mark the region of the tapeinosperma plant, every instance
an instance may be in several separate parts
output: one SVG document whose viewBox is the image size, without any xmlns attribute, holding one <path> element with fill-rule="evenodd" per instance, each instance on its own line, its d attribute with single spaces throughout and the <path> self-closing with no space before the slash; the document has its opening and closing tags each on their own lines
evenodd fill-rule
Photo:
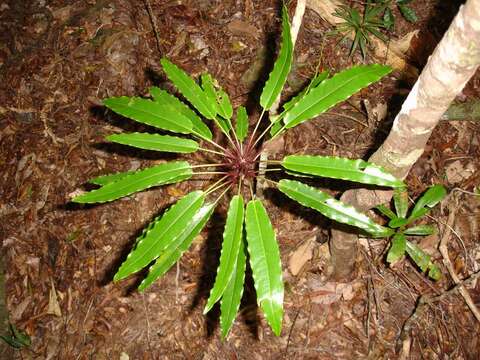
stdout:
<svg viewBox="0 0 480 360">
<path fill-rule="evenodd" d="M 254 194 L 254 187 L 259 175 L 260 153 L 264 139 L 279 136 L 289 129 L 317 116 L 390 72 L 390 67 L 379 65 L 359 66 L 345 70 L 329 78 L 327 71 L 317 75 L 303 91 L 283 105 L 283 112 L 271 118 L 260 134 L 262 121 L 282 91 L 292 64 L 293 48 L 287 11 L 284 7 L 282 22 L 282 45 L 272 71 L 260 97 L 260 104 L 263 109 L 251 133 L 247 138 L 249 123 L 246 109 L 240 106 L 236 111 L 235 128 L 232 124 L 233 110 L 229 97 L 208 74 L 201 75 L 201 87 L 182 70 L 165 58 L 161 60 L 164 72 L 192 107 L 165 91 L 155 87 L 150 89 L 151 99 L 132 97 L 115 97 L 104 100 L 105 107 L 123 116 L 162 130 L 192 137 L 164 135 L 147 133 L 116 134 L 106 137 L 111 141 L 143 149 L 181 153 L 203 151 L 217 157 L 217 163 L 192 165 L 186 160 L 168 162 L 138 171 L 101 176 L 89 181 L 102 187 L 76 197 L 73 201 L 80 203 L 100 203 L 114 200 L 154 186 L 177 183 L 198 175 L 212 175 L 214 183 L 205 190 L 193 191 L 181 198 L 147 227 L 114 277 L 114 281 L 119 281 L 150 265 L 148 274 L 138 288 L 143 291 L 169 270 L 187 249 L 206 224 L 221 197 L 232 194 L 226 219 L 219 265 L 215 281 L 205 308 L 206 313 L 220 300 L 220 323 L 223 338 L 227 335 L 234 321 L 242 296 L 248 249 L 248 261 L 252 272 L 258 303 L 274 333 L 278 336 L 281 331 L 284 292 L 280 253 L 273 228 L 264 205 Z M 357 227 L 374 236 L 390 236 L 394 230 L 379 225 L 363 214 L 323 192 L 299 181 L 295 178 L 322 176 L 368 184 L 398 188 L 405 186 L 402 182 L 375 165 L 364 161 L 325 156 L 291 155 L 273 163 L 277 170 L 284 170 L 294 178 L 268 182 L 288 197 L 334 220 Z M 200 118 L 212 121 L 225 135 L 226 140 L 223 145 L 214 141 L 210 128 Z M 244 196 L 248 201 L 245 206 Z"/>
</svg>

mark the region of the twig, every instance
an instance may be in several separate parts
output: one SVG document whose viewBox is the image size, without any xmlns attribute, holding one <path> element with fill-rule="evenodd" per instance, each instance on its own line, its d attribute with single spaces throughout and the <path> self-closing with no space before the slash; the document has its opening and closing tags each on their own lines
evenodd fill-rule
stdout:
<svg viewBox="0 0 480 360">
<path fill-rule="evenodd" d="M 455 219 L 455 211 L 452 209 L 450 209 L 450 213 L 448 217 L 447 225 L 449 225 L 444 228 L 444 232 L 441 239 L 439 247 L 440 252 L 444 259 L 443 261 L 449 273 L 455 284 L 461 284 L 461 281 L 455 271 L 452 264 L 448 253 L 448 249 L 447 244 L 451 233 L 451 229 Z M 480 312 L 474 303 L 470 295 L 463 285 L 460 285 L 459 292 L 464 299 L 467 305 L 479 323 L 480 321 Z M 458 201 L 455 197 L 455 207 L 458 206 Z"/>
<path fill-rule="evenodd" d="M 149 0 L 144 0 L 148 15 L 152 24 L 153 31 L 155 36 L 157 48 L 160 54 L 162 56 L 162 52 L 160 44 L 161 44 L 156 18 L 154 14 Z"/>
</svg>

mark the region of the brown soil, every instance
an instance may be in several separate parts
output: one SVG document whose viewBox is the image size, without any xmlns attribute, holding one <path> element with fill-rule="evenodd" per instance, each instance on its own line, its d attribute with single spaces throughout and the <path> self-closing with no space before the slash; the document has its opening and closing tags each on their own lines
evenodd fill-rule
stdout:
<svg viewBox="0 0 480 360">
<path fill-rule="evenodd" d="M 241 311 L 227 341 L 220 341 L 217 313 L 206 317 L 201 314 L 216 271 L 224 213 L 219 211 L 209 227 L 175 267 L 143 295 L 134 290 L 140 276 L 114 285 L 111 277 L 143 227 L 164 208 L 192 188 L 192 182 L 143 192 L 129 198 L 98 206 L 72 206 L 69 195 L 96 175 L 145 167 L 165 157 L 104 144 L 103 136 L 119 130 L 138 129 L 136 124 L 107 112 L 99 104 L 108 96 L 145 94 L 152 83 L 168 87 L 159 65 L 160 56 L 166 56 L 194 76 L 208 70 L 230 94 L 235 107 L 246 103 L 251 114 L 259 111 L 255 104 L 276 47 L 279 30 L 279 2 L 275 0 L 253 1 L 185 0 L 181 1 L 149 0 L 159 31 L 158 45 L 143 0 L 40 0 L 27 2 L 11 0 L 0 3 L 0 104 L 1 234 L 6 272 L 6 298 L 11 322 L 31 335 L 32 347 L 9 355 L 21 359 L 151 359 L 322 359 L 397 358 L 401 327 L 414 310 L 420 295 L 438 295 L 453 285 L 444 266 L 442 281 L 432 283 L 407 260 L 392 269 L 384 264 L 385 240 L 363 241 L 356 272 L 348 284 L 328 281 L 328 222 L 308 210 L 300 209 L 275 192 L 267 192 L 268 206 L 276 228 L 282 256 L 286 289 L 283 335 L 275 338 L 257 309 L 251 283 L 247 287 Z M 455 212 L 449 253 L 461 279 L 480 270 L 480 205 L 478 197 L 452 189 L 471 191 L 480 184 L 480 122 L 442 122 L 435 131 L 425 152 L 407 178 L 414 199 L 431 184 L 442 183 L 453 194 L 431 213 L 431 221 L 439 225 L 439 234 L 424 239 L 420 245 L 441 265 L 441 256 L 436 249 L 450 212 Z M 366 158 L 387 134 L 392 121 L 409 88 L 394 74 L 333 110 L 336 115 L 326 115 L 293 129 L 287 136 L 282 154 L 304 152 Z M 480 355 L 479 326 L 457 292 L 428 307 L 413 324 L 411 358 L 479 359 Z M 295 93 L 312 75 L 317 67 L 334 72 L 362 61 L 357 55 L 349 59 L 348 48 L 325 34 L 331 28 L 308 9 L 296 47 L 295 72 L 290 76 L 287 94 Z M 410 52 L 410 61 L 421 68 L 458 9 L 458 1 L 425 0 L 412 2 L 419 16 L 418 24 L 410 24 L 397 15 L 396 38 L 418 28 L 421 34 Z M 313 239 L 313 257 L 295 277 L 289 272 L 288 258 L 305 239 Z M 368 98 L 372 107 L 386 102 L 389 112 L 385 120 L 368 119 L 361 103 Z M 459 101 L 480 97 L 480 77 L 478 73 L 459 97 Z M 475 303 L 480 304 L 480 285 L 476 282 L 468 288 Z M 323 181 L 321 185 L 335 191 L 344 190 L 334 183 Z"/>
</svg>

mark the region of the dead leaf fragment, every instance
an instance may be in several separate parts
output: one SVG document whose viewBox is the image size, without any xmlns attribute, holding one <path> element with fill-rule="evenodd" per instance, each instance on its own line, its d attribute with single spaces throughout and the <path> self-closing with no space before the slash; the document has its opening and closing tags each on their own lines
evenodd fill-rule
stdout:
<svg viewBox="0 0 480 360">
<path fill-rule="evenodd" d="M 311 237 L 303 242 L 296 250 L 292 252 L 289 258 L 289 268 L 291 273 L 295 276 L 299 274 L 301 270 L 308 261 L 312 259 L 313 254 L 313 250 L 315 246 L 315 237 Z"/>
<path fill-rule="evenodd" d="M 227 28 L 233 35 L 242 36 L 250 36 L 254 38 L 254 39 L 258 39 L 259 33 L 258 29 L 254 26 L 244 21 L 238 19 L 234 19 L 228 24 Z"/>
<path fill-rule="evenodd" d="M 47 314 L 55 315 L 56 316 L 61 317 L 62 315 L 61 309 L 59 304 L 56 290 L 52 279 L 51 282 L 51 288 L 49 296 L 49 301 L 47 310 Z"/>
</svg>

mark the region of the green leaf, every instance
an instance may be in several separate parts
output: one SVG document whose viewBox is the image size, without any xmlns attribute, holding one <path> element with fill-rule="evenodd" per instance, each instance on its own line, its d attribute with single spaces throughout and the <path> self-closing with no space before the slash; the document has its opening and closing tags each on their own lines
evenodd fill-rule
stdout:
<svg viewBox="0 0 480 360">
<path fill-rule="evenodd" d="M 399 218 L 406 218 L 407 213 L 408 209 L 408 193 L 406 188 L 397 188 L 399 189 L 395 189 L 393 197 L 396 213 Z"/>
<path fill-rule="evenodd" d="M 226 120 L 221 118 L 217 118 L 214 120 L 218 127 L 226 134 L 228 134 L 231 128 L 231 122 L 228 120 Z"/>
<path fill-rule="evenodd" d="M 415 244 L 407 240 L 406 245 L 406 250 L 410 257 L 421 270 L 423 272 L 427 271 L 429 267 L 433 264 L 430 259 L 431 259 L 430 255 L 427 254 Z"/>
<path fill-rule="evenodd" d="M 380 79 L 391 71 L 391 67 L 380 65 L 359 65 L 338 73 L 331 78 L 324 80 L 317 86 L 309 91 L 307 95 L 297 102 L 295 106 L 285 114 L 283 120 L 287 128 L 291 128 L 324 112 L 335 105 L 347 99 L 361 89 Z"/>
<path fill-rule="evenodd" d="M 389 29 L 393 28 L 394 24 L 394 17 L 392 12 L 390 8 L 387 8 L 383 16 L 383 21 L 385 28 Z"/>
<path fill-rule="evenodd" d="M 205 199 L 205 194 L 201 191 L 194 191 L 184 197 L 166 211 L 161 217 L 157 217 L 148 227 L 139 239 L 134 250 L 130 253 L 117 272 L 114 277 L 114 281 L 119 281 L 142 269 L 158 257 L 172 244 L 179 241 L 178 239 L 182 237 L 183 230 L 188 226 L 191 220 L 201 207 Z"/>
<path fill-rule="evenodd" d="M 432 263 L 429 266 L 428 276 L 434 280 L 437 281 L 441 278 L 441 273 L 440 268 L 436 265 Z"/>
<path fill-rule="evenodd" d="M 13 348 L 20 349 L 22 348 L 31 346 L 31 340 L 29 336 L 25 333 L 17 329 L 14 325 L 10 323 L 9 326 L 10 331 L 10 335 L 6 336 L 0 336 L 0 338 Z"/>
<path fill-rule="evenodd" d="M 391 228 L 399 228 L 407 224 L 407 220 L 404 218 L 399 218 L 397 217 L 389 221 L 388 226 Z"/>
<path fill-rule="evenodd" d="M 280 94 L 283 88 L 291 68 L 293 57 L 293 44 L 291 36 L 290 27 L 287 9 L 284 4 L 282 12 L 282 40 L 281 47 L 277 59 L 274 64 L 274 66 L 264 87 L 260 99 L 260 103 L 264 110 L 269 110 Z"/>
<path fill-rule="evenodd" d="M 216 89 L 215 89 L 213 77 L 209 74 L 205 73 L 201 75 L 201 83 L 203 90 L 205 94 L 208 98 L 210 102 L 214 104 L 216 113 L 218 113 L 217 100 L 217 96 Z"/>
<path fill-rule="evenodd" d="M 218 111 L 221 116 L 226 119 L 231 119 L 231 118 L 233 114 L 233 108 L 228 95 L 223 89 L 218 89 L 217 92 Z"/>
<path fill-rule="evenodd" d="M 396 214 L 390 209 L 386 206 L 382 204 L 378 205 L 375 208 L 380 211 L 380 212 L 391 220 L 397 218 Z"/>
<path fill-rule="evenodd" d="M 429 225 L 420 225 L 413 227 L 409 228 L 404 231 L 404 234 L 409 235 L 425 236 L 433 234 L 435 232 L 435 228 L 433 226 Z"/>
<path fill-rule="evenodd" d="M 102 186 L 111 183 L 115 182 L 129 175 L 135 174 L 135 171 L 126 171 L 128 172 L 123 172 L 111 174 L 103 175 L 93 178 L 88 181 L 89 183 L 98 185 Z"/>
<path fill-rule="evenodd" d="M 175 111 L 179 112 L 190 120 L 192 124 L 192 132 L 210 140 L 212 139 L 212 134 L 210 130 L 206 124 L 202 121 L 192 109 L 176 97 L 172 95 L 167 92 L 156 87 L 151 87 L 149 90 L 150 95 L 153 97 L 154 101 L 158 103 L 163 105 L 172 107 Z"/>
<path fill-rule="evenodd" d="M 382 186 L 399 187 L 405 187 L 404 183 L 390 174 L 380 167 L 372 163 L 369 163 L 360 159 L 354 160 L 345 158 L 325 156 L 291 155 L 284 158 L 282 162 L 282 166 L 289 170 L 301 173 L 324 177 L 347 180 L 367 184 L 373 184 Z"/>
<path fill-rule="evenodd" d="M 310 89 L 311 89 L 317 86 L 323 81 L 328 78 L 329 74 L 328 70 L 323 72 L 313 78 L 310 82 L 308 86 L 304 89 L 297 95 L 283 105 L 283 113 L 285 113 L 297 104 L 303 97 L 309 93 Z M 283 118 L 283 117 L 282 113 L 278 118 Z"/>
<path fill-rule="evenodd" d="M 243 237 L 242 239 L 238 255 L 233 274 L 223 294 L 220 304 L 220 309 L 221 313 L 220 318 L 220 323 L 223 340 L 228 334 L 237 314 L 243 293 L 246 263 L 246 258 Z"/>
<path fill-rule="evenodd" d="M 279 182 L 278 189 L 292 199 L 307 207 L 314 209 L 321 213 L 325 216 L 335 221 L 357 227 L 375 236 L 382 237 L 390 236 L 393 232 L 392 230 L 377 224 L 367 216 L 355 209 L 355 208 L 335 199 L 329 195 L 317 189 L 297 181 L 283 179 Z"/>
<path fill-rule="evenodd" d="M 215 207 L 216 203 L 205 205 L 198 210 L 191 219 L 187 226 L 183 228 L 177 236 L 156 260 L 154 264 L 150 268 L 147 276 L 138 287 L 139 291 L 143 291 L 151 285 L 156 280 L 167 272 L 179 259 L 182 255 L 190 246 L 193 240 L 200 232 L 206 224 L 210 217 Z"/>
<path fill-rule="evenodd" d="M 208 312 L 221 297 L 234 273 L 235 265 L 237 261 L 238 254 L 243 237 L 244 207 L 244 202 L 242 197 L 237 195 L 232 198 L 227 215 L 226 223 L 223 235 L 223 240 L 219 266 L 217 271 L 217 275 L 206 306 L 204 310 L 204 314 Z"/>
<path fill-rule="evenodd" d="M 398 234 L 395 234 L 392 240 L 391 246 L 388 252 L 387 257 L 387 262 L 390 263 L 394 263 L 404 256 L 406 249 L 406 236 L 400 233 L 396 233 Z"/>
<path fill-rule="evenodd" d="M 148 168 L 123 177 L 116 181 L 108 183 L 98 189 L 90 191 L 75 198 L 71 201 L 79 203 L 100 203 L 114 200 L 154 186 L 169 184 L 185 180 L 192 176 L 192 170 L 190 164 L 184 161 L 166 163 Z"/>
<path fill-rule="evenodd" d="M 259 200 L 252 200 L 247 204 L 245 221 L 250 262 L 257 296 L 257 300 L 265 316 L 275 335 L 279 336 L 281 332 L 283 312 L 284 287 L 282 279 L 282 274 L 280 254 L 274 231 L 266 211 L 262 204 Z"/>
<path fill-rule="evenodd" d="M 432 208 L 442 200 L 446 195 L 446 189 L 441 185 L 434 185 L 429 188 L 420 198 L 416 203 L 408 219 L 409 223 L 423 216 Z"/>
<path fill-rule="evenodd" d="M 178 153 L 190 153 L 195 152 L 198 148 L 198 143 L 195 141 L 178 137 L 157 134 L 141 133 L 135 132 L 137 133 L 115 134 L 107 136 L 106 139 L 110 141 L 142 149 Z"/>
<path fill-rule="evenodd" d="M 249 124 L 247 112 L 245 108 L 246 107 L 240 106 L 237 110 L 236 126 L 235 131 L 238 139 L 241 143 L 246 137 L 248 132 L 248 128 Z"/>
<path fill-rule="evenodd" d="M 187 117 L 175 111 L 171 106 L 163 105 L 151 100 L 134 97 L 129 97 L 123 96 L 105 99 L 103 102 L 106 107 L 115 112 L 121 115 L 136 121 L 142 123 L 161 129 L 179 133 L 188 134 L 192 132 L 192 123 Z"/>
<path fill-rule="evenodd" d="M 217 113 L 216 108 L 216 101 L 213 101 L 191 77 L 178 67 L 165 58 L 161 58 L 161 62 L 163 69 L 167 76 L 187 100 L 205 117 L 209 119 L 214 119 Z"/>
<path fill-rule="evenodd" d="M 270 134 L 272 138 L 273 137 L 277 135 L 283 128 L 282 123 L 278 121 L 272 125 L 272 126 L 270 130 Z"/>
<path fill-rule="evenodd" d="M 400 5 L 398 6 L 401 13 L 406 20 L 412 23 L 413 23 L 417 22 L 418 18 L 414 10 L 404 5 Z"/>
</svg>

